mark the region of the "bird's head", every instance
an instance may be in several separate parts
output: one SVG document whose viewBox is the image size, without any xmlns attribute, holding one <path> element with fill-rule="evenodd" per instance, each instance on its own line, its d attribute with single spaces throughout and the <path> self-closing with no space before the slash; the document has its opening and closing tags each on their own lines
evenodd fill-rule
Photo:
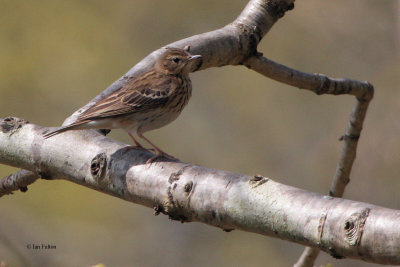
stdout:
<svg viewBox="0 0 400 267">
<path fill-rule="evenodd" d="M 196 67 L 200 65 L 202 61 L 202 57 L 199 55 L 192 55 L 184 49 L 174 48 L 166 48 L 165 52 L 161 55 L 156 64 L 155 69 L 162 72 L 166 74 L 187 74 Z"/>
</svg>

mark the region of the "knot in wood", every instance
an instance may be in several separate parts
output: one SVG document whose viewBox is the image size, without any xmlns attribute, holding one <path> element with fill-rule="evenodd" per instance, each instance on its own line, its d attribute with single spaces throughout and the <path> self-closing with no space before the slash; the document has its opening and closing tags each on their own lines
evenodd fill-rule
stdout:
<svg viewBox="0 0 400 267">
<path fill-rule="evenodd" d="M 368 216 L 370 209 L 368 208 L 360 212 L 354 213 L 345 221 L 344 226 L 345 239 L 350 246 L 358 246 L 360 242 L 361 238 L 364 228 L 365 222 Z"/>
<path fill-rule="evenodd" d="M 254 56 L 259 56 L 263 54 L 257 51 L 257 47 L 263 36 L 260 27 L 256 26 L 248 25 L 241 22 L 236 21 L 231 24 L 237 29 L 237 35 L 240 52 L 240 59 L 236 62 L 232 64 L 237 64 L 241 65 L 246 64 L 247 59 Z"/>
<path fill-rule="evenodd" d="M 287 10 L 288 11 L 294 9 L 294 3 L 289 1 L 271 1 L 267 2 L 267 9 L 268 13 L 276 19 L 278 19 L 284 16 Z"/>
<path fill-rule="evenodd" d="M 263 184 L 267 182 L 268 182 L 269 178 L 263 176 L 258 174 L 256 174 L 256 175 L 250 178 L 249 180 L 249 184 L 254 188 Z"/>
<path fill-rule="evenodd" d="M 28 191 L 28 187 L 27 186 L 23 186 L 19 188 L 21 192 L 27 192 Z"/>
<path fill-rule="evenodd" d="M 189 181 L 189 182 L 185 184 L 184 188 L 184 192 L 188 194 L 192 191 L 193 186 L 193 182 L 191 181 Z"/>
<path fill-rule="evenodd" d="M 90 167 L 90 172 L 92 175 L 97 181 L 101 178 L 102 178 L 105 172 L 105 168 L 107 164 L 107 157 L 105 153 L 102 153 L 98 154 L 92 159 Z"/>
<path fill-rule="evenodd" d="M 154 210 L 154 215 L 157 216 L 162 212 L 164 212 L 164 210 L 162 206 L 161 205 L 157 205 L 153 208 Z"/>
<path fill-rule="evenodd" d="M 364 87 L 363 85 L 364 90 L 364 94 L 360 97 L 357 98 L 361 103 L 366 102 L 368 102 L 372 100 L 374 96 L 374 86 L 370 83 L 367 81 L 366 81 L 363 83 Z"/>
<path fill-rule="evenodd" d="M 316 87 L 315 93 L 318 95 L 321 95 L 327 93 L 330 87 L 331 83 L 330 79 L 325 75 L 317 73 L 316 74 L 315 79 L 319 79 L 320 81 L 320 85 L 317 89 Z M 336 89 L 336 86 L 335 87 Z M 334 93 L 335 95 L 335 92 Z"/>
<path fill-rule="evenodd" d="M 360 135 L 350 135 L 344 134 L 346 135 L 342 135 L 339 139 L 339 141 L 349 140 L 354 141 L 358 141 L 358 140 L 360 137 Z"/>
<path fill-rule="evenodd" d="M 29 121 L 22 119 L 14 117 L 8 117 L 3 120 L 0 121 L 0 131 L 5 132 L 3 133 L 8 133 L 12 134 L 13 133 L 24 125 L 29 123 Z"/>
<path fill-rule="evenodd" d="M 191 165 L 185 165 L 176 172 L 172 173 L 171 174 L 168 180 L 169 183 L 171 184 L 179 180 L 181 175 L 185 172 L 184 171 Z"/>
</svg>

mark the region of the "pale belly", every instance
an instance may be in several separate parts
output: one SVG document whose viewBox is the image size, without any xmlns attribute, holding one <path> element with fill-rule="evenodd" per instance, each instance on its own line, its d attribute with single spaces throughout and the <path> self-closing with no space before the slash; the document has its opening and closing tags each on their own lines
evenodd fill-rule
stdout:
<svg viewBox="0 0 400 267">
<path fill-rule="evenodd" d="M 156 129 L 160 128 L 170 123 L 176 119 L 180 114 L 180 112 L 165 112 L 165 109 L 157 112 L 153 111 L 152 112 L 136 114 L 132 116 L 134 121 L 134 123 L 129 127 L 123 129 L 130 132 L 134 132 L 138 131 L 142 133 Z"/>
</svg>

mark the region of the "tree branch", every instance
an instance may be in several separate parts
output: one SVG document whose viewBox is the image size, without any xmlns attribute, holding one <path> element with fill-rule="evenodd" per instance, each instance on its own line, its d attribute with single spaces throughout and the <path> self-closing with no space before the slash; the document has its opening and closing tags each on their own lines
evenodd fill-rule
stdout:
<svg viewBox="0 0 400 267">
<path fill-rule="evenodd" d="M 259 55 L 256 55 L 249 58 L 243 65 L 263 75 L 276 80 L 302 89 L 306 89 L 318 94 L 331 94 L 335 95 L 346 94 L 353 95 L 358 99 L 350 116 L 349 123 L 344 135 L 340 138 L 344 143 L 334 178 L 328 195 L 338 197 L 342 197 L 346 186 L 350 180 L 350 172 L 355 159 L 358 141 L 369 104 L 373 97 L 374 89 L 372 85 L 368 82 L 361 82 L 350 79 L 333 79 L 321 74 L 311 74 L 292 69 L 288 67 L 275 62 Z M 299 260 L 295 265 L 297 267 L 311 267 L 319 253 L 317 248 L 306 248 Z"/>
<path fill-rule="evenodd" d="M 296 87 L 309 90 L 319 95 L 324 94 L 340 95 L 345 94 L 353 95 L 362 101 L 369 101 L 372 99 L 374 90 L 372 85 L 368 82 L 362 82 L 350 79 L 338 79 L 330 78 L 322 74 L 312 74 L 296 70 L 283 65 L 263 57 L 259 54 L 249 58 L 244 63 L 245 66 L 265 76 L 283 83 Z"/>
<path fill-rule="evenodd" d="M 11 194 L 14 192 L 12 191 L 20 190 L 25 193 L 28 189 L 28 187 L 27 186 L 33 183 L 39 178 L 37 174 L 30 171 L 24 170 L 19 170 L 19 171 L 0 180 L 0 197 L 7 194 Z"/>
<path fill-rule="evenodd" d="M 285 14 L 285 12 L 294 8 L 294 0 L 250 0 L 240 15 L 231 23 L 220 29 L 197 35 L 172 43 L 166 46 L 183 48 L 189 46 L 192 53 L 202 55 L 203 61 L 199 69 L 203 69 L 228 65 L 236 65 L 241 64 L 250 56 L 256 53 L 256 49 L 263 36 L 271 29 L 275 22 Z M 138 63 L 119 79 L 94 98 L 87 104 L 76 111 L 63 122 L 63 126 L 69 124 L 75 121 L 78 116 L 96 102 L 119 89 L 130 79 L 138 76 L 152 68 L 156 60 L 162 52 L 163 48 L 160 48 L 147 56 Z M 17 174 L 10 176 L 1 183 L 7 190 L 3 189 L 2 192 L 8 195 L 11 191 L 19 189 L 17 180 L 31 181 L 36 174 L 20 170 Z M 13 182 L 16 186 L 9 186 Z"/>
<path fill-rule="evenodd" d="M 250 56 L 257 53 L 256 50 L 258 44 L 265 35 L 272 27 L 278 19 L 284 16 L 285 12 L 294 8 L 294 0 L 250 0 L 240 15 L 231 23 L 220 29 L 186 38 L 176 42 L 166 45 L 169 47 L 174 47 L 183 48 L 188 45 L 192 54 L 202 54 L 203 62 L 198 70 L 214 67 L 219 67 L 229 65 L 240 65 Z M 93 99 L 86 105 L 78 110 L 64 121 L 64 125 L 68 124 L 74 121 L 80 113 L 89 108 L 95 102 L 114 92 L 120 88 L 131 78 L 136 77 L 152 68 L 160 54 L 163 52 L 163 48 L 154 51 L 143 59 L 132 68 L 128 72 Z"/>
<path fill-rule="evenodd" d="M 151 168 L 154 172 L 143 168 L 142 159 L 150 156 L 145 153 L 138 152 L 134 153 L 122 148 L 123 145 L 100 135 L 93 131 L 81 133 L 70 133 L 54 138 L 50 141 L 43 141 L 39 136 L 37 126 L 33 126 L 31 134 L 34 138 L 29 144 L 24 140 L 15 141 L 21 146 L 31 145 L 32 151 L 27 151 L 30 160 L 23 157 L 0 154 L 0 160 L 4 163 L 29 169 L 8 177 L 0 182 L 0 196 L 19 189 L 26 190 L 26 186 L 36 180 L 36 172 L 43 178 L 60 178 L 69 180 L 130 201 L 148 206 L 155 207 L 157 213 L 161 212 L 181 221 L 200 221 L 220 227 L 226 230 L 239 229 L 270 235 L 276 235 L 282 238 L 312 246 L 305 251 L 296 266 L 311 266 L 318 253 L 318 247 L 337 257 L 358 257 L 363 254 L 364 260 L 383 263 L 398 262 L 398 256 L 392 257 L 392 251 L 382 243 L 382 248 L 386 254 L 376 255 L 369 250 L 373 239 L 366 236 L 365 222 L 368 217 L 368 222 L 381 219 L 375 216 L 375 211 L 383 208 L 356 202 L 349 203 L 358 207 L 349 209 L 343 206 L 335 210 L 332 205 L 337 199 L 330 198 L 328 202 L 324 202 L 325 198 L 284 186 L 262 177 L 247 177 L 180 163 L 155 163 Z M 352 112 L 348 126 L 342 139 L 344 143 L 334 179 L 329 194 L 336 197 L 342 196 L 355 158 L 358 140 L 369 103 L 373 96 L 373 88 L 371 84 L 348 79 L 333 79 L 321 74 L 309 74 L 289 68 L 266 58 L 257 52 L 258 43 L 279 18 L 294 7 L 293 0 L 251 0 L 235 21 L 220 29 L 191 37 L 173 43 L 167 46 L 180 47 L 190 46 L 190 52 L 203 55 L 203 63 L 198 69 L 229 65 L 243 65 L 265 76 L 296 87 L 309 90 L 319 94 L 353 94 L 358 100 Z M 319 219 L 317 230 L 313 228 L 306 234 L 305 230 L 283 220 L 283 225 L 289 227 L 290 231 L 273 222 L 274 207 L 269 207 L 271 215 L 260 209 L 258 214 L 241 210 L 243 202 L 252 207 L 260 205 L 266 210 L 263 203 L 253 200 L 262 196 L 253 197 L 254 191 L 261 190 L 262 195 L 269 193 L 268 189 L 271 184 L 283 192 L 294 190 L 295 194 L 290 193 L 285 197 L 292 197 L 304 204 L 300 207 L 305 209 L 307 201 L 317 201 L 307 208 L 317 209 L 308 218 L 312 220 Z M 121 88 L 130 78 L 135 77 L 150 69 L 162 51 L 162 48 L 150 54 L 95 98 L 64 121 L 64 125 L 73 122 L 79 114 L 88 108 L 95 102 Z M 63 160 L 67 154 L 72 166 L 78 158 L 68 147 L 66 151 L 58 151 L 53 140 L 68 145 L 80 145 L 89 135 L 98 141 L 93 140 L 85 147 L 92 158 L 84 156 L 87 161 L 82 161 L 79 169 L 65 171 L 57 168 L 70 169 Z M 183 185 L 180 181 L 183 174 L 188 172 L 210 179 L 209 192 L 198 189 L 199 199 L 193 200 L 194 188 L 208 185 L 194 179 Z M 300 212 L 296 213 L 284 205 L 285 201 L 277 197 L 282 205 L 283 213 L 277 212 L 277 222 L 282 223 L 279 218 L 287 216 L 306 216 Z M 3 132 L 8 140 L 13 136 L 7 128 L 11 125 L 20 125 L 10 131 L 20 133 L 19 127 L 24 124 L 17 121 L 3 121 Z M 244 193 L 240 197 L 233 195 L 238 202 L 233 204 L 229 202 L 230 192 L 249 185 L 255 190 Z M 230 205 L 215 203 L 209 207 L 204 202 L 203 196 L 213 196 L 213 192 L 219 194 L 218 202 Z M 335 228 L 346 237 L 351 232 L 348 242 L 337 240 L 337 233 L 328 231 Z M 224 183 L 228 192 L 211 190 L 214 184 Z M 397 217 L 398 211 L 389 210 L 393 214 L 382 216 L 390 225 L 392 216 Z M 143 181 L 138 178 L 147 175 L 157 177 L 155 181 Z M 240 209 L 240 219 L 235 217 L 230 209 L 236 210 Z M 133 162 L 123 157 L 124 153 L 136 157 Z M 7 151 L 12 154 L 16 152 L 0 146 L 0 151 Z M 183 195 L 174 191 L 182 185 Z M 254 218 L 263 214 L 269 214 L 264 219 Z M 348 211 L 342 218 L 336 212 Z M 159 173 L 156 166 L 162 166 L 165 170 Z M 158 185 L 160 191 L 154 192 L 154 185 Z M 383 230 L 374 227 L 370 232 Z M 100 152 L 94 158 L 92 151 Z M 343 205 L 343 200 L 334 205 Z M 107 149 L 115 150 L 112 155 Z M 136 182 L 143 185 L 136 188 Z M 398 237 L 398 232 L 390 232 Z M 168 185 L 164 180 L 168 176 Z M 333 244 L 331 234 L 335 237 Z M 109 152 L 101 152 L 103 148 Z M 86 173 L 90 169 L 91 176 Z M 129 173 L 133 168 L 135 173 Z M 349 240 L 355 236 L 356 240 Z"/>
<path fill-rule="evenodd" d="M 324 196 L 281 184 L 271 179 L 257 175 L 252 177 L 178 162 L 156 162 L 149 165 L 144 163 L 152 154 L 138 150 L 126 149 L 125 145 L 101 135 L 94 131 L 83 131 L 69 132 L 44 140 L 42 134 L 47 129 L 31 124 L 22 124 L 13 128 L 8 121 L 0 120 L 1 129 L 12 129 L 0 132 L 0 163 L 24 168 L 40 174 L 48 179 L 64 179 L 135 203 L 154 208 L 156 213 L 167 214 L 171 219 L 187 222 L 197 221 L 221 228 L 228 232 L 235 229 L 277 237 L 305 245 L 319 248 L 338 258 L 356 258 L 378 263 L 400 264 L 400 229 L 397 225 L 400 218 L 400 211 L 349 200 Z"/>
<path fill-rule="evenodd" d="M 354 95 L 357 99 L 356 104 L 350 116 L 349 122 L 345 134 L 339 139 L 344 141 L 342 150 L 331 187 L 329 191 L 329 196 L 342 197 L 346 186 L 350 180 L 350 174 L 356 155 L 358 140 L 360 136 L 368 106 L 374 95 L 374 87 L 368 82 L 361 82 L 350 79 L 333 79 L 321 74 L 312 74 L 292 69 L 261 56 L 262 55 L 256 55 L 249 58 L 243 65 L 263 75 L 273 79 L 302 89 L 306 89 L 318 94 L 331 94 L 336 95 L 345 94 Z M 297 267 L 312 267 L 318 255 L 318 249 L 314 248 L 306 248 L 299 260 L 295 265 Z"/>
<path fill-rule="evenodd" d="M 324 94 L 332 94 L 334 95 L 347 94 L 355 96 L 358 99 L 350 116 L 349 122 L 344 135 L 340 139 L 344 142 L 334 178 L 329 192 L 329 196 L 342 197 L 346 186 L 349 182 L 351 169 L 355 159 L 358 141 L 369 104 L 373 97 L 374 93 L 374 87 L 368 82 L 361 82 L 350 79 L 334 79 L 321 74 L 312 74 L 298 71 L 268 59 L 259 54 L 249 58 L 243 65 L 263 75 L 278 81 L 303 89 L 309 90 L 319 95 Z M 295 265 L 297 267 L 312 267 L 319 252 L 317 248 L 306 248 L 299 260 Z"/>
</svg>

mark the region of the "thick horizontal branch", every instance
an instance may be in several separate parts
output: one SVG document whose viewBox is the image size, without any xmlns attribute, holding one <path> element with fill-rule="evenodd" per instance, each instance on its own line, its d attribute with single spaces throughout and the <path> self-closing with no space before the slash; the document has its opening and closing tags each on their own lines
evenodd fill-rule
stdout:
<svg viewBox="0 0 400 267">
<path fill-rule="evenodd" d="M 297 228 L 290 224 L 286 232 L 279 226 L 287 224 L 278 211 L 277 217 L 271 216 L 272 223 L 253 219 L 258 213 L 247 213 L 243 209 L 235 217 L 231 210 L 225 210 L 231 203 L 225 199 L 231 191 L 250 185 L 253 190 L 238 198 L 239 206 L 233 204 L 233 209 L 240 209 L 242 202 L 248 205 L 259 205 L 251 199 L 257 189 L 266 194 L 271 184 L 283 191 L 290 191 L 290 188 L 261 177 L 249 177 L 178 163 L 158 163 L 154 165 L 165 167 L 169 173 L 159 172 L 152 166 L 155 172 L 136 173 L 144 163 L 140 159 L 150 156 L 139 152 L 131 154 L 137 158 L 131 162 L 123 158 L 123 153 L 130 154 L 134 152 L 122 149 L 122 145 L 92 132 L 93 136 L 116 149 L 113 153 L 105 152 L 100 153 L 78 171 L 59 169 L 67 166 L 54 164 L 64 158 L 64 153 L 55 154 L 42 156 L 42 141 L 37 141 L 36 150 L 32 152 L 32 161 L 19 161 L 20 157 L 8 158 L 6 154 L 0 154 L 5 163 L 19 167 L 24 166 L 31 171 L 21 171 L 0 182 L 0 196 L 18 189 L 25 190 L 27 185 L 35 180 L 35 173 L 40 174 L 43 178 L 60 177 L 139 204 L 155 207 L 156 213 L 163 212 L 172 218 L 184 221 L 202 221 L 229 230 L 235 228 L 270 235 L 275 235 L 293 241 L 320 248 L 338 257 L 355 257 L 370 246 L 364 228 L 366 218 L 370 221 L 376 220 L 372 212 L 383 208 L 361 204 L 359 211 L 351 210 L 354 221 L 346 221 L 344 227 L 339 217 L 329 215 L 331 208 L 324 208 L 324 213 L 317 209 L 315 214 L 309 216 L 317 218 L 319 213 L 318 238 L 310 237 L 314 232 L 293 235 L 293 231 L 297 233 L 307 228 Z M 251 0 L 235 21 L 220 29 L 187 38 L 168 45 L 174 47 L 182 47 L 189 46 L 192 53 L 203 55 L 203 62 L 199 69 L 228 65 L 243 65 L 268 77 L 299 88 L 304 88 L 319 94 L 348 94 L 356 96 L 358 101 L 351 115 L 349 124 L 343 137 L 344 143 L 336 174 L 330 190 L 330 196 L 341 196 L 348 181 L 352 165 L 355 159 L 357 144 L 369 102 L 373 96 L 373 87 L 367 82 L 361 82 L 349 79 L 333 79 L 321 74 L 310 74 L 292 69 L 267 59 L 257 52 L 258 43 L 278 19 L 294 7 L 294 0 Z M 88 108 L 95 102 L 121 88 L 129 78 L 137 76 L 152 68 L 163 47 L 146 57 L 99 95 L 64 121 L 64 125 L 73 122 L 80 113 Z M 205 184 L 195 179 L 183 185 L 184 197 L 174 190 L 183 184 L 179 181 L 188 173 L 193 173 L 197 176 L 210 179 L 209 188 L 214 187 L 214 183 L 220 181 L 226 184 L 227 194 L 221 195 L 223 190 L 216 192 L 222 197 L 213 205 L 203 207 L 204 203 L 192 210 L 194 196 L 203 196 L 214 198 L 211 193 L 198 189 L 194 195 L 194 188 Z M 355 243 L 340 241 L 333 246 L 325 225 L 332 216 L 329 226 L 338 224 L 342 234 L 350 231 L 356 238 Z M 399 261 L 397 257 L 392 257 L 391 250 L 387 251 L 383 244 L 386 256 L 371 254 L 362 254 L 365 260 L 383 263 Z M 139 179 L 137 188 L 128 187 L 136 182 L 136 174 L 140 177 L 147 174 L 158 177 L 154 183 L 160 187 L 160 192 L 149 191 L 153 182 L 145 188 L 146 182 Z M 86 147 L 93 157 L 91 149 L 97 151 L 105 148 L 97 140 L 94 147 Z M 298 191 L 299 200 L 310 201 L 309 193 Z M 310 264 L 314 261 L 308 255 L 316 256 L 315 249 L 305 256 Z M 76 139 L 70 137 L 70 142 L 63 140 L 57 142 L 75 145 Z M 169 177 L 168 184 L 158 180 L 166 175 Z M 79 172 L 87 168 L 90 164 L 90 174 Z M 119 163 L 121 166 L 116 167 L 109 162 Z M 368 241 L 360 243 L 361 236 Z M 322 203 L 324 198 L 319 196 L 318 200 Z M 84 139 L 86 135 L 75 135 Z M 134 174 L 127 173 L 134 168 Z M 302 214 L 293 214 L 293 216 L 305 216 Z M 167 196 L 163 195 L 167 186 Z M 10 120 L 4 126 L 11 125 Z M 240 217 L 249 215 L 249 219 Z M 68 132 L 65 136 L 74 135 Z M 149 199 L 155 194 L 155 198 Z"/>
<path fill-rule="evenodd" d="M 45 140 L 41 136 L 46 128 L 26 123 L 22 120 L 9 120 L 0 122 L 0 163 L 20 167 L 40 174 L 47 179 L 63 179 L 139 204 L 154 208 L 157 214 L 162 212 L 173 219 L 185 222 L 197 221 L 221 228 L 227 231 L 235 229 L 277 237 L 305 245 L 319 248 L 338 258 L 349 257 L 379 263 L 400 264 L 400 229 L 397 225 L 400 218 L 400 211 L 354 201 L 320 195 L 282 184 L 262 176 L 248 176 L 177 162 L 156 162 L 149 165 L 144 163 L 153 154 L 133 149 L 125 149 L 126 145 L 112 140 L 93 131 L 85 131 L 67 132 Z"/>
</svg>

